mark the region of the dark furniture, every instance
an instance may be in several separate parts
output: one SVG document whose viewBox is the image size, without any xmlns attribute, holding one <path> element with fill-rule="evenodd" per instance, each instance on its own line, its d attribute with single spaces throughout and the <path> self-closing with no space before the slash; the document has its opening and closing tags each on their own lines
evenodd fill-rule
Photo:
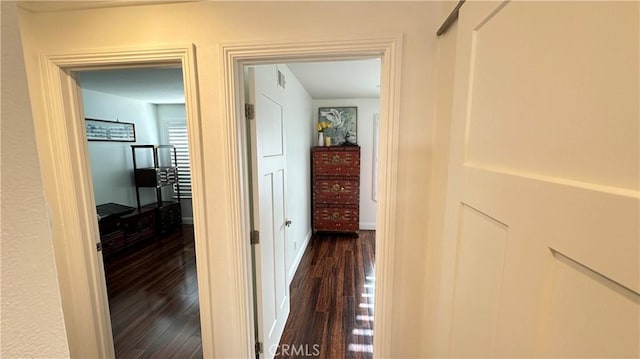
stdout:
<svg viewBox="0 0 640 359">
<path fill-rule="evenodd" d="M 312 215 L 314 232 L 337 232 L 358 234 L 359 224 L 360 146 L 335 146 L 333 147 L 315 147 L 311 149 L 312 173 Z"/>
<path fill-rule="evenodd" d="M 162 201 L 162 189 L 177 183 L 177 167 L 172 165 L 171 157 L 173 157 L 173 163 L 177 163 L 177 154 L 174 146 L 168 145 L 131 145 L 134 169 L 133 173 L 136 192 L 137 208 L 114 203 L 108 203 L 97 206 L 100 236 L 103 254 L 107 256 L 144 241 L 160 237 L 182 226 L 179 188 L 176 188 L 176 201 Z M 146 188 L 155 190 L 156 202 L 142 206 L 140 200 L 140 190 Z M 153 167 L 138 167 L 137 151 L 148 151 L 152 158 Z M 161 154 L 160 151 L 167 151 Z"/>
<path fill-rule="evenodd" d="M 138 209 L 114 203 L 108 203 L 97 206 L 99 230 L 103 253 L 106 257 L 109 255 L 156 236 L 156 223 L 155 207 Z"/>
<path fill-rule="evenodd" d="M 160 208 L 155 203 L 137 208 L 113 203 L 109 203 L 97 206 L 99 221 L 99 229 L 103 255 L 107 256 L 142 242 L 164 236 L 182 225 L 180 206 L 178 202 L 165 202 Z"/>
<path fill-rule="evenodd" d="M 175 186 L 176 192 L 176 201 L 164 201 L 162 197 L 162 192 L 163 188 L 177 184 L 178 178 L 178 168 L 173 164 L 177 164 L 177 152 L 174 146 L 170 145 L 131 145 L 134 169 L 134 178 L 136 189 L 136 196 L 139 212 L 146 210 L 155 209 L 155 222 L 156 230 L 160 236 L 182 226 L 180 202 L 180 191 L 179 186 Z M 145 188 L 155 189 L 156 195 L 156 203 L 141 206 L 140 199 L 140 189 Z M 138 162 L 136 158 L 137 151 L 150 151 L 153 159 L 153 167 L 138 167 Z M 170 158 L 173 157 L 173 163 Z"/>
</svg>

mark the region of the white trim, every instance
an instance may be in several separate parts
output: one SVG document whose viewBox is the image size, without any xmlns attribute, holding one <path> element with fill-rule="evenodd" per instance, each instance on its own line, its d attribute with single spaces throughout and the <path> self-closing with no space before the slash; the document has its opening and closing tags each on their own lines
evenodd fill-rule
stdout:
<svg viewBox="0 0 640 359">
<path fill-rule="evenodd" d="M 296 257 L 293 262 L 288 274 L 288 285 L 290 285 L 296 272 L 298 268 L 302 258 L 310 241 L 312 235 L 312 231 L 310 228 L 307 234 L 306 233 L 305 239 L 302 243 L 298 250 Z"/>
<path fill-rule="evenodd" d="M 374 113 L 373 126 L 373 140 L 372 163 L 372 191 L 371 195 L 372 201 L 377 202 L 378 173 L 379 141 L 379 125 L 380 113 Z"/>
<path fill-rule="evenodd" d="M 246 165 L 246 125 L 243 114 L 242 69 L 244 65 L 262 63 L 279 63 L 295 61 L 334 60 L 373 57 L 381 57 L 381 103 L 379 194 L 377 210 L 376 263 L 376 309 L 375 313 L 376 333 L 374 340 L 374 358 L 390 358 L 390 347 L 392 323 L 393 274 L 394 264 L 396 209 L 398 136 L 402 42 L 402 35 L 380 39 L 338 40 L 323 42 L 286 43 L 276 44 L 265 42 L 220 45 L 221 54 L 223 61 L 222 82 L 224 130 L 225 150 L 224 156 L 229 170 L 230 189 L 227 193 L 228 212 L 231 216 L 231 240 L 233 268 L 229 268 L 230 279 L 236 284 L 232 289 L 233 300 L 242 306 L 234 317 L 225 318 L 236 324 L 228 333 L 228 337 L 244 343 L 243 357 L 254 357 L 252 315 L 253 304 L 249 238 L 250 216 L 248 175 Z"/>
<path fill-rule="evenodd" d="M 210 234 L 206 225 L 205 186 L 201 133 L 195 61 L 195 47 L 190 44 L 184 45 L 102 50 L 86 49 L 71 53 L 40 56 L 42 83 L 41 92 L 43 112 L 34 116 L 37 143 L 44 179 L 45 195 L 51 209 L 53 224 L 53 239 L 66 328 L 71 357 L 114 357 L 113 344 L 102 258 L 94 248 L 99 236 L 95 216 L 95 203 L 93 195 L 80 91 L 74 77 L 74 72 L 86 69 L 136 67 L 146 67 L 170 64 L 182 65 L 187 117 L 189 126 L 190 148 L 195 169 L 192 169 L 192 183 L 200 198 L 194 198 L 195 231 L 203 350 L 205 357 L 213 357 L 210 272 L 208 265 L 211 251 L 207 238 Z"/>
<path fill-rule="evenodd" d="M 360 222 L 359 227 L 360 230 L 376 230 L 376 223 L 374 222 Z"/>
<path fill-rule="evenodd" d="M 193 217 L 182 217 L 182 223 L 185 224 L 194 224 Z"/>
</svg>

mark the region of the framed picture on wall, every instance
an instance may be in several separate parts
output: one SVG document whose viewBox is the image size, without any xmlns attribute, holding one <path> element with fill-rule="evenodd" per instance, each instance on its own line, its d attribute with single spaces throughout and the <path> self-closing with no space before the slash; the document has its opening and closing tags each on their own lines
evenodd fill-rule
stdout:
<svg viewBox="0 0 640 359">
<path fill-rule="evenodd" d="M 318 123 L 320 124 L 324 122 L 331 125 L 324 130 L 325 136 L 331 137 L 331 145 L 357 145 L 357 107 L 323 107 L 319 109 L 319 116 Z"/>
<path fill-rule="evenodd" d="M 115 121 L 101 120 L 85 118 L 87 141 L 103 141 L 126 142 L 136 142 L 135 129 L 135 124 Z"/>
</svg>

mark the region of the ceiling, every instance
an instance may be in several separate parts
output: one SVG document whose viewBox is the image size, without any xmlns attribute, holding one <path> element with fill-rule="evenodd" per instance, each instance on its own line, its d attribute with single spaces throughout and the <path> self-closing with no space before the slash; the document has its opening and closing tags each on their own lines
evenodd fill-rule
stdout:
<svg viewBox="0 0 640 359">
<path fill-rule="evenodd" d="M 380 93 L 380 68 L 381 64 L 379 58 L 372 59 L 334 62 L 297 63 L 288 64 L 288 66 L 313 99 L 358 98 L 378 98 Z"/>
<path fill-rule="evenodd" d="M 73 10 L 95 9 L 100 8 L 118 7 L 142 5 L 147 5 L 169 3 L 175 3 L 199 1 L 200 0 L 94 0 L 90 1 L 82 0 L 68 1 L 46 0 L 34 1 L 19 1 L 18 6 L 31 12 L 49 12 Z"/>
<path fill-rule="evenodd" d="M 88 71 L 79 72 L 77 75 L 81 88 L 128 98 L 150 103 L 159 104 L 184 103 L 184 88 L 182 78 L 182 68 L 139 68 L 137 69 L 126 69 L 110 70 Z"/>
<path fill-rule="evenodd" d="M 288 64 L 288 66 L 313 99 L 362 98 L 379 98 L 380 70 L 380 59 L 373 59 L 333 62 L 316 62 Z M 180 68 L 141 68 L 137 69 L 128 69 L 84 71 L 77 74 L 81 88 L 111 94 L 155 104 L 184 103 L 184 95 L 182 77 L 182 72 Z"/>
</svg>

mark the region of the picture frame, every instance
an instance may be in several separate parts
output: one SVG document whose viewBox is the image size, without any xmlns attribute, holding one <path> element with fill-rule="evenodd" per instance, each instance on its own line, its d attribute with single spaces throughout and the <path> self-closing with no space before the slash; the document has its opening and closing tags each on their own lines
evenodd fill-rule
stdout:
<svg viewBox="0 0 640 359">
<path fill-rule="evenodd" d="M 85 125 L 87 140 L 90 141 L 119 142 L 136 142 L 135 125 L 134 123 L 104 120 L 85 118 Z"/>
<path fill-rule="evenodd" d="M 331 145 L 357 145 L 357 107 L 336 107 L 323 107 L 319 108 L 318 117 L 318 122 L 320 125 L 323 121 L 332 125 L 324 130 L 325 137 L 331 137 Z"/>
</svg>

